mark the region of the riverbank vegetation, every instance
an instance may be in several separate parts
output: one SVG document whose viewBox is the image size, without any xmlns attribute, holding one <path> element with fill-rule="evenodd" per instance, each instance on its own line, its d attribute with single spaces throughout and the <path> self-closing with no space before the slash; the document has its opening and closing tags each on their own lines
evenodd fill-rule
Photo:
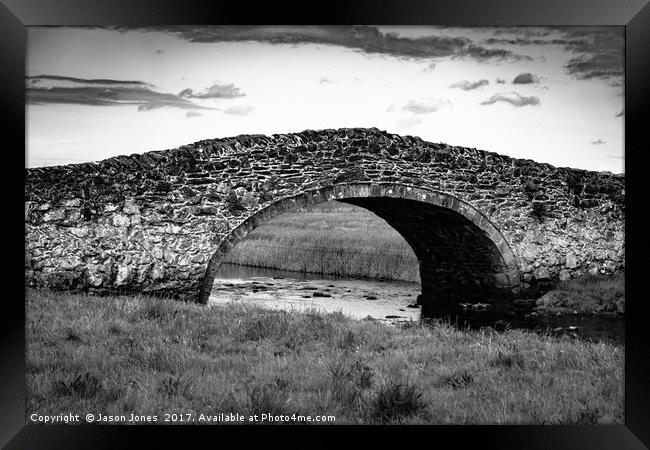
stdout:
<svg viewBox="0 0 650 450">
<path fill-rule="evenodd" d="M 537 310 L 541 312 L 584 313 L 607 313 L 624 314 L 625 308 L 625 298 L 624 273 L 619 273 L 613 276 L 595 276 L 589 275 L 579 278 L 559 282 L 553 290 L 545 294 L 537 300 Z"/>
<path fill-rule="evenodd" d="M 462 331 L 437 321 L 431 326 L 413 322 L 397 326 L 366 320 L 356 321 L 339 314 L 300 313 L 262 309 L 248 305 L 234 304 L 211 307 L 143 297 L 97 297 L 28 290 L 26 294 L 27 414 L 58 414 L 62 411 L 76 413 L 158 415 L 160 424 L 166 412 L 217 416 L 221 414 L 334 415 L 337 423 L 527 424 L 623 424 L 623 399 L 624 351 L 622 346 L 540 335 L 519 330 L 496 331 L 489 329 Z"/>
<path fill-rule="evenodd" d="M 362 208 L 337 202 L 328 202 L 279 215 L 253 231 L 228 254 L 224 262 L 244 265 L 322 274 L 329 274 L 367 278 L 419 282 L 419 264 L 411 248 L 399 233 L 378 216 Z"/>
</svg>

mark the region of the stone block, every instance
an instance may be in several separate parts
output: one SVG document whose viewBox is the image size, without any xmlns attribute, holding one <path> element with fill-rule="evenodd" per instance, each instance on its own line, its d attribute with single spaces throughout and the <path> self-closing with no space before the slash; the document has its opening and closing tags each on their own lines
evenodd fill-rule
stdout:
<svg viewBox="0 0 650 450">
<path fill-rule="evenodd" d="M 130 219 L 126 216 L 121 214 L 114 214 L 112 217 L 112 224 L 116 227 L 128 227 L 131 223 Z"/>
<path fill-rule="evenodd" d="M 566 255 L 565 266 L 567 269 L 573 269 L 577 267 L 578 265 L 578 260 L 577 256 L 572 253 L 570 253 Z"/>
<path fill-rule="evenodd" d="M 59 209 L 50 210 L 43 215 L 43 221 L 46 222 L 60 221 L 65 219 L 66 215 L 65 209 Z"/>
</svg>

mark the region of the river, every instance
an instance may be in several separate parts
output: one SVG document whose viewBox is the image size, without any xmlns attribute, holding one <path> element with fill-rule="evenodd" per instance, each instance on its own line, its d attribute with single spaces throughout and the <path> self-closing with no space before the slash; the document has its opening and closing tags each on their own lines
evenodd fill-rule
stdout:
<svg viewBox="0 0 650 450">
<path fill-rule="evenodd" d="M 368 318 L 389 323 L 420 320 L 421 312 L 416 300 L 421 288 L 418 283 L 361 279 L 227 264 L 222 264 L 216 274 L 210 298 L 210 304 L 238 302 L 260 305 L 267 308 L 298 311 L 314 310 L 324 312 L 340 312 L 356 319 Z M 459 318 L 465 326 L 472 328 L 491 326 L 498 329 L 509 328 L 521 328 L 560 336 L 624 344 L 624 319 L 620 317 L 572 314 L 541 314 L 526 306 L 520 306 L 506 315 L 496 315 L 490 312 L 463 308 L 459 308 Z"/>
</svg>

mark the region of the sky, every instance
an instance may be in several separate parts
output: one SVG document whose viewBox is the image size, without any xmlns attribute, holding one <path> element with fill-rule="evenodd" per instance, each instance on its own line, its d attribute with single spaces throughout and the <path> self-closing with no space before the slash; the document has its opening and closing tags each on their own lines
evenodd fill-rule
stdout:
<svg viewBox="0 0 650 450">
<path fill-rule="evenodd" d="M 148 28 L 101 27 L 28 27 L 26 82 L 27 168 L 101 160 L 113 156 L 173 148 L 200 140 L 248 134 L 272 134 L 345 127 L 375 127 L 395 134 L 419 136 L 426 141 L 481 149 L 558 166 L 624 173 L 624 27 L 477 27 L 365 26 L 168 26 Z"/>
</svg>

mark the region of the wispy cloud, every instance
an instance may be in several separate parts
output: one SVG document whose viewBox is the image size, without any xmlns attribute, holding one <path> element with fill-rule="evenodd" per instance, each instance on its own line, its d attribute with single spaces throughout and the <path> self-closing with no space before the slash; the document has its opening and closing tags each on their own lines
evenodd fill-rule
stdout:
<svg viewBox="0 0 650 450">
<path fill-rule="evenodd" d="M 178 25 L 141 28 L 125 27 L 113 27 L 118 30 L 124 32 L 136 29 L 142 31 L 159 31 L 168 33 L 193 43 L 203 43 L 233 41 L 254 41 L 272 44 L 321 44 L 342 46 L 369 54 L 383 54 L 401 57 L 416 58 L 467 57 L 482 61 L 491 60 L 511 60 L 532 59 L 528 56 L 517 54 L 509 50 L 497 48 L 485 48 L 475 43 L 467 37 L 446 35 L 441 32 L 437 34 L 432 30 L 432 35 L 417 37 L 404 37 L 392 32 L 383 33 L 377 27 L 364 25 L 346 26 L 192 26 Z"/>
<path fill-rule="evenodd" d="M 506 93 L 499 93 L 494 95 L 485 101 L 481 102 L 481 105 L 489 105 L 494 104 L 498 102 L 505 102 L 517 107 L 520 107 L 528 105 L 539 105 L 540 101 L 538 97 L 532 96 L 527 97 L 520 94 L 516 92 L 510 92 Z"/>
<path fill-rule="evenodd" d="M 434 71 L 436 67 L 436 63 L 434 62 L 432 62 L 423 69 L 424 72 L 432 72 Z"/>
<path fill-rule="evenodd" d="M 459 81 L 449 86 L 452 88 L 459 88 L 467 91 L 476 89 L 489 84 L 489 81 L 485 79 L 483 79 L 473 82 L 466 80 Z"/>
<path fill-rule="evenodd" d="M 322 85 L 332 84 L 333 82 L 333 81 L 327 78 L 324 77 L 319 80 L 319 84 Z"/>
<path fill-rule="evenodd" d="M 601 145 L 606 143 L 607 142 L 601 139 L 596 139 L 598 140 L 591 141 L 591 144 L 596 145 Z"/>
<path fill-rule="evenodd" d="M 597 27 L 569 27 L 561 26 L 559 27 L 549 27 L 536 34 L 530 34 L 526 28 L 512 28 L 504 32 L 520 35 L 514 38 L 490 38 L 483 41 L 484 44 L 493 45 L 512 45 L 519 46 L 540 45 L 545 46 L 549 45 L 562 46 L 565 50 L 576 54 L 565 66 L 568 73 L 581 80 L 595 79 L 603 79 L 614 85 L 621 85 L 624 72 L 624 32 L 623 27 L 613 27 L 609 26 Z M 495 31 L 495 35 L 500 33 Z"/>
<path fill-rule="evenodd" d="M 226 108 L 224 112 L 227 114 L 241 116 L 245 116 L 250 114 L 254 111 L 254 107 L 247 105 L 239 105 L 235 106 L 232 106 L 228 108 Z"/>
<path fill-rule="evenodd" d="M 451 104 L 449 100 L 436 99 L 432 98 L 426 98 L 428 99 L 416 100 L 412 100 L 407 103 L 402 109 L 411 113 L 420 115 L 421 114 L 426 114 L 437 111 L 441 108 L 445 106 L 450 106 Z"/>
<path fill-rule="evenodd" d="M 515 53 L 509 50 L 498 48 L 488 48 L 475 44 L 471 44 L 465 47 L 464 47 L 458 52 L 458 56 L 467 56 L 480 61 L 485 61 L 494 59 L 501 60 L 515 61 L 526 60 L 532 60 L 532 57 Z"/>
<path fill-rule="evenodd" d="M 216 83 L 195 93 L 191 88 L 185 89 L 179 93 L 179 97 L 188 98 L 206 99 L 221 98 L 228 98 L 226 99 L 241 97 L 245 95 L 240 88 L 235 86 L 233 83 L 223 84 Z"/>
<path fill-rule="evenodd" d="M 185 115 L 185 117 L 189 119 L 190 118 L 202 116 L 203 114 L 199 112 L 195 111 L 188 111 Z"/>
<path fill-rule="evenodd" d="M 26 99 L 29 104 L 46 104 L 50 103 L 101 106 L 138 105 L 138 111 L 148 111 L 164 107 L 173 107 L 185 109 L 212 109 L 197 104 L 173 94 L 157 92 L 152 85 L 139 81 L 134 81 L 103 79 L 86 79 L 53 75 L 40 75 L 26 78 Z"/>
<path fill-rule="evenodd" d="M 625 112 L 624 113 L 624 108 L 622 109 L 615 114 L 616 117 L 619 117 L 624 116 Z"/>
<path fill-rule="evenodd" d="M 585 80 L 597 78 L 607 80 L 613 84 L 621 84 L 624 71 L 624 43 L 625 35 L 623 27 L 578 27 L 567 30 L 567 34 L 571 41 L 565 48 L 579 55 L 569 61 L 566 65 L 568 72 L 577 78 Z"/>
</svg>

